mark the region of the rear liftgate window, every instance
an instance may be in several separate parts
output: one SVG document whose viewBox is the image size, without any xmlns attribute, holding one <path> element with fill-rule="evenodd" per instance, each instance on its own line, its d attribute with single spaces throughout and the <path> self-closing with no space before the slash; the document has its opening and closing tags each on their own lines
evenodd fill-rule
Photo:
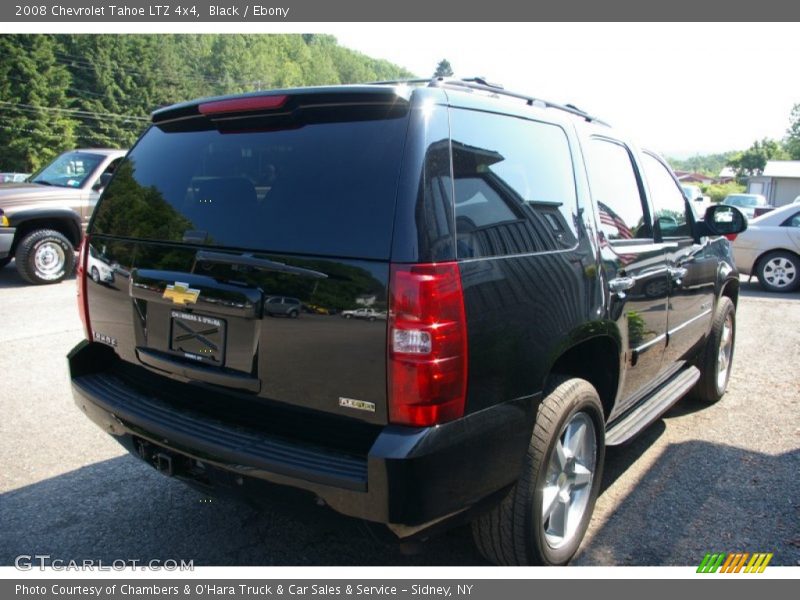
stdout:
<svg viewBox="0 0 800 600">
<path fill-rule="evenodd" d="M 236 248 L 334 256 L 387 259 L 389 255 L 396 192 L 408 117 L 366 118 L 349 114 L 347 120 L 305 123 L 298 120 L 279 128 L 220 131 L 205 120 L 196 120 L 190 125 L 153 125 L 123 163 L 98 208 L 92 232 L 122 237 L 177 242 L 190 242 Z"/>
</svg>

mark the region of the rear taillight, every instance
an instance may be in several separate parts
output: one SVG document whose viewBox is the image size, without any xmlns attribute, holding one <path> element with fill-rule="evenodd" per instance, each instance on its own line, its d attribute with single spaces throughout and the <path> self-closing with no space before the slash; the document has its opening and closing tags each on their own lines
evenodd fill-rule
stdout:
<svg viewBox="0 0 800 600">
<path fill-rule="evenodd" d="M 79 248 L 76 277 L 77 287 L 77 297 L 79 314 L 84 327 L 84 331 L 87 339 L 92 340 L 92 335 L 88 307 L 87 284 L 87 267 L 89 251 L 89 236 L 85 236 L 82 241 Z"/>
<path fill-rule="evenodd" d="M 725 234 L 724 237 L 725 237 L 731 242 L 735 241 L 735 238 L 736 240 L 738 234 L 732 233 L 730 234 Z"/>
<path fill-rule="evenodd" d="M 392 423 L 415 426 L 429 426 L 455 419 L 464 414 L 467 380 L 467 336 L 463 294 L 458 264 L 446 263 L 407 265 L 392 265 L 391 271 L 388 334 L 389 419 Z"/>
</svg>

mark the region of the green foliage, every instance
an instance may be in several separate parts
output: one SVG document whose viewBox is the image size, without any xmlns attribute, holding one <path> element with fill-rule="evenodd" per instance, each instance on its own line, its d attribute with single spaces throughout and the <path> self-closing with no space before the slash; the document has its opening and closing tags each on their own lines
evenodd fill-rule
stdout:
<svg viewBox="0 0 800 600">
<path fill-rule="evenodd" d="M 788 158 L 788 154 L 784 149 L 780 141 L 765 138 L 760 141 L 755 141 L 751 147 L 745 151 L 738 154 L 728 161 L 728 165 L 737 171 L 737 177 L 741 180 L 747 176 L 760 175 L 764 169 L 768 160 L 784 160 Z"/>
<path fill-rule="evenodd" d="M 700 186 L 704 194 L 709 196 L 711 201 L 717 203 L 722 201 L 728 194 L 744 193 L 746 190 L 746 186 L 734 181 L 721 184 L 713 184 L 705 186 Z"/>
<path fill-rule="evenodd" d="M 668 162 L 673 169 L 701 173 L 713 177 L 717 177 L 721 171 L 728 163 L 733 158 L 738 154 L 735 150 L 730 152 L 702 155 L 698 155 L 685 159 L 668 158 Z"/>
<path fill-rule="evenodd" d="M 58 44 L 52 35 L 23 35 L 15 36 L 1 35 L 0 40 L 0 133 L 0 170 L 29 172 L 37 170 L 51 159 L 62 149 L 75 145 L 76 116 L 73 100 L 69 97 L 71 78 L 68 69 L 58 62 L 56 53 Z M 47 110 L 56 107 L 63 110 Z"/>
<path fill-rule="evenodd" d="M 448 60 L 444 59 L 438 63 L 433 77 L 451 77 L 454 73 L 451 65 Z"/>
<path fill-rule="evenodd" d="M 201 35 L 197 34 L 149 35 L 1 35 L 0 42 L 0 170 L 32 171 L 66 149 L 77 147 L 130 147 L 148 124 L 150 112 L 160 107 L 194 98 L 285 87 L 365 82 L 413 77 L 411 72 L 383 60 L 377 60 L 338 45 L 334 36 L 310 34 L 298 35 Z"/>
<path fill-rule="evenodd" d="M 787 136 L 784 141 L 784 145 L 789 157 L 793 160 L 800 160 L 800 103 L 793 105 L 790 118 L 790 125 L 787 131 Z"/>
</svg>

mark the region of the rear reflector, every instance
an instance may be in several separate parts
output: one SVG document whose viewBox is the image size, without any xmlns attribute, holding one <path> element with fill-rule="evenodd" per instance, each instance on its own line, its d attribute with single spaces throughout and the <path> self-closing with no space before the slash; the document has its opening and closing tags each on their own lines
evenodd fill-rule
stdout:
<svg viewBox="0 0 800 600">
<path fill-rule="evenodd" d="M 467 337 L 462 286 L 457 262 L 391 266 L 388 350 L 389 418 L 392 423 L 414 426 L 429 426 L 459 418 L 464 414 L 467 380 Z"/>
<path fill-rule="evenodd" d="M 285 104 L 288 99 L 288 95 L 268 95 L 266 96 L 255 96 L 236 98 L 225 100 L 213 101 L 200 104 L 198 108 L 199 112 L 204 115 L 227 113 L 246 112 L 264 110 L 270 110 L 280 108 Z"/>
<path fill-rule="evenodd" d="M 88 307 L 87 286 L 88 272 L 87 268 L 89 251 L 89 243 L 90 239 L 88 235 L 83 238 L 79 248 L 76 277 L 77 289 L 77 300 L 79 313 L 84 329 L 87 340 L 92 340 L 92 335 Z"/>
</svg>

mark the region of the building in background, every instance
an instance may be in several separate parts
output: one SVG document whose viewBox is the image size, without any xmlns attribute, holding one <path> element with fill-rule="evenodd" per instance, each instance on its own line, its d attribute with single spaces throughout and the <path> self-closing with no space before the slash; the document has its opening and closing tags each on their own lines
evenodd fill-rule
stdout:
<svg viewBox="0 0 800 600">
<path fill-rule="evenodd" d="M 767 163 L 762 175 L 748 177 L 748 193 L 764 195 L 767 199 L 768 203 L 776 207 L 792 203 L 796 197 L 800 196 L 800 161 L 771 160 Z"/>
</svg>

